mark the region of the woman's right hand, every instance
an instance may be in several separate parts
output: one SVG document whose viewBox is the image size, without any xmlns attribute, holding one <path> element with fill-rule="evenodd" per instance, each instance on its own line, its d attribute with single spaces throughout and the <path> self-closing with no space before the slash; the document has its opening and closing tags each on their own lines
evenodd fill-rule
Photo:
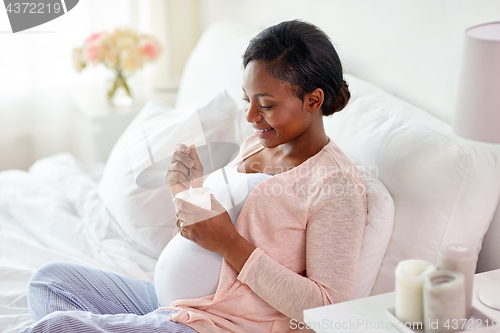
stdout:
<svg viewBox="0 0 500 333">
<path fill-rule="evenodd" d="M 175 147 L 175 151 L 167 171 L 166 177 L 167 183 L 170 187 L 170 190 L 173 196 L 182 191 L 189 189 L 190 183 L 189 174 L 189 170 L 191 170 L 192 187 L 202 187 L 203 183 L 203 166 L 196 151 L 194 144 L 190 145 L 189 147 L 184 144 L 177 144 Z"/>
</svg>

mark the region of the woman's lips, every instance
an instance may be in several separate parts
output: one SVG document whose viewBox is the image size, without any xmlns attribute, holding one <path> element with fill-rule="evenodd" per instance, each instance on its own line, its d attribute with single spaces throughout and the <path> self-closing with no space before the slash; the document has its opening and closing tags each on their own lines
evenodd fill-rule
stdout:
<svg viewBox="0 0 500 333">
<path fill-rule="evenodd" d="M 271 134 L 274 129 L 275 128 L 264 128 L 256 127 L 254 126 L 256 136 L 257 136 L 261 138 L 265 137 Z"/>
</svg>

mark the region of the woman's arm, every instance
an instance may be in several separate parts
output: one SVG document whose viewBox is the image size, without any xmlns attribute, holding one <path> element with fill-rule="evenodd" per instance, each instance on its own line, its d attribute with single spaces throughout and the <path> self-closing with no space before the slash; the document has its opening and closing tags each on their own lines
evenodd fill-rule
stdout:
<svg viewBox="0 0 500 333">
<path fill-rule="evenodd" d="M 258 295 L 276 309 L 291 318 L 303 321 L 303 309 L 316 307 L 349 300 L 352 294 L 356 278 L 357 268 L 363 233 L 366 222 L 366 196 L 364 191 L 360 194 L 353 191 L 357 186 L 350 176 L 338 173 L 326 180 L 320 192 L 315 198 L 309 210 L 308 224 L 306 232 L 306 269 L 305 276 L 297 274 L 278 263 L 258 248 L 254 250 L 244 265 L 238 277 L 241 282 L 246 284 Z M 337 195 L 340 191 L 339 184 L 344 190 L 342 194 Z M 333 189 L 338 189 L 334 194 Z"/>
</svg>

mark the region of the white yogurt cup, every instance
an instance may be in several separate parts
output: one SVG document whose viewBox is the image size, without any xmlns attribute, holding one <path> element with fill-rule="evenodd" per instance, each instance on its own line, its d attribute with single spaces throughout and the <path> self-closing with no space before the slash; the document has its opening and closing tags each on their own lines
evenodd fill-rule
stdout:
<svg viewBox="0 0 500 333">
<path fill-rule="evenodd" d="M 202 208 L 209 210 L 211 210 L 211 200 L 210 196 L 211 190 L 209 187 L 201 187 L 197 188 L 193 188 L 178 193 L 175 197 L 176 198 L 182 199 Z"/>
</svg>

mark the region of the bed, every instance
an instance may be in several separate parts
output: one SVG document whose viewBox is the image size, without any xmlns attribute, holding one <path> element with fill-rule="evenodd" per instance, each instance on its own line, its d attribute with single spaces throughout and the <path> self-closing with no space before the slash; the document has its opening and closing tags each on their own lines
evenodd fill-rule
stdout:
<svg viewBox="0 0 500 333">
<path fill-rule="evenodd" d="M 93 266 L 138 278 L 153 280 L 156 261 L 163 248 L 174 235 L 173 205 L 166 186 L 147 188 L 138 186 L 136 164 L 130 154 L 131 134 L 152 119 L 167 114 L 174 118 L 155 134 L 177 139 L 193 111 L 203 109 L 226 110 L 205 135 L 209 140 L 241 143 L 252 131 L 246 123 L 241 109 L 241 55 L 248 42 L 258 31 L 233 22 L 224 22 L 213 25 L 205 32 L 192 53 L 184 70 L 175 107 L 158 101 L 150 101 L 133 121 L 114 147 L 103 173 L 96 178 L 70 153 L 63 153 L 38 160 L 28 171 L 12 170 L 0 172 L 0 332 L 17 332 L 31 323 L 27 305 L 26 288 L 31 274 L 40 266 L 51 261 L 64 261 Z M 354 76 L 346 74 L 352 97 L 346 109 L 325 121 L 326 132 L 365 174 L 365 179 L 373 181 L 373 196 L 369 201 L 373 218 L 363 240 L 362 267 L 371 277 L 355 295 L 361 297 L 392 291 L 394 287 L 394 270 L 398 260 L 418 258 L 435 262 L 439 247 L 452 243 L 464 243 L 479 254 L 484 238 L 499 237 L 494 225 L 490 225 L 496 210 L 500 192 L 500 154 L 488 145 L 463 139 L 453 133 L 448 124 L 413 106 Z M 213 98 L 222 94 L 225 102 L 213 107 Z M 492 257 L 493 248 L 481 253 L 482 261 Z M 162 146 L 152 150 L 154 154 L 167 154 Z"/>
</svg>

